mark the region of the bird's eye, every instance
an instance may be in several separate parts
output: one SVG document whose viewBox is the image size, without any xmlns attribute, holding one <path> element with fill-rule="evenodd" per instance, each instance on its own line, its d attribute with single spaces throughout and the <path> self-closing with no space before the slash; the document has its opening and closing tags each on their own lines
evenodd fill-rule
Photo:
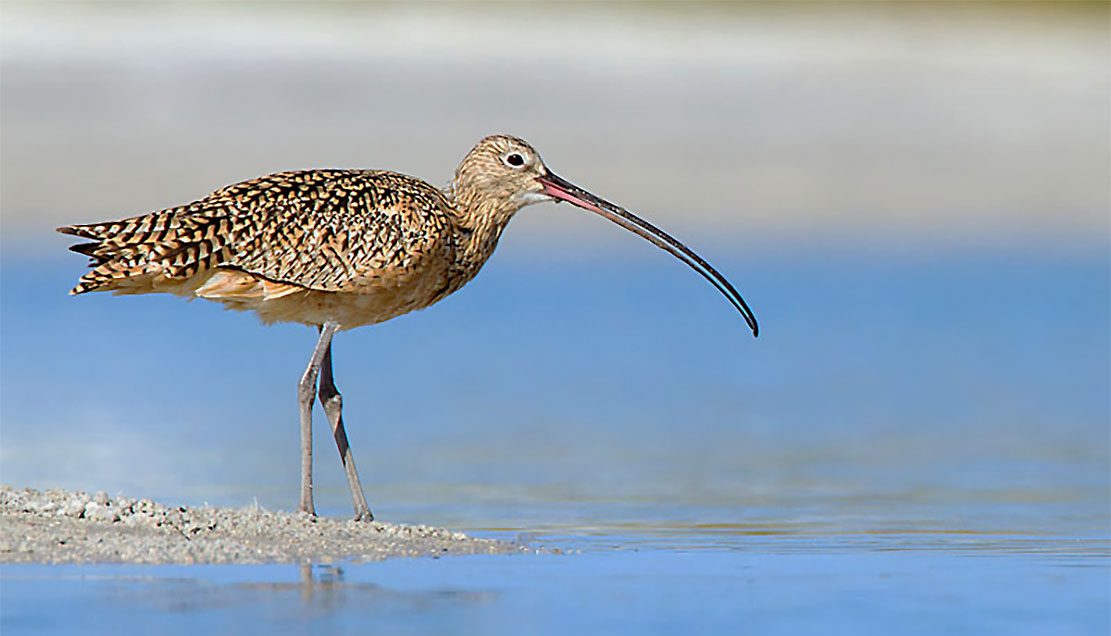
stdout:
<svg viewBox="0 0 1111 636">
<path fill-rule="evenodd" d="M 507 165 L 514 167 L 519 167 L 525 164 L 524 159 L 521 154 L 515 153 L 510 153 L 504 157 L 504 160 Z"/>
</svg>

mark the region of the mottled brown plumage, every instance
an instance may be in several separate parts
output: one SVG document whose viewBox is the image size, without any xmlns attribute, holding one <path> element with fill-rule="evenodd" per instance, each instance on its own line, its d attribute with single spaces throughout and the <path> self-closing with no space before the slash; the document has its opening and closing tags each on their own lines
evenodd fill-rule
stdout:
<svg viewBox="0 0 1111 636">
<path fill-rule="evenodd" d="M 495 248 L 502 229 L 520 205 L 478 194 L 486 183 L 463 168 L 447 194 L 416 178 L 381 170 L 313 170 L 278 173 L 227 186 L 193 203 L 119 221 L 63 227 L 59 231 L 96 241 L 71 248 L 92 257 L 94 268 L 82 277 L 72 294 L 104 290 L 119 293 L 167 292 L 219 301 L 231 309 L 254 310 L 265 322 L 290 321 L 316 325 L 335 319 L 343 329 L 379 322 L 435 303 L 470 280 Z M 525 142 L 507 137 L 485 139 L 469 158 L 488 150 L 503 151 Z"/>
<path fill-rule="evenodd" d="M 551 174 L 531 145 L 516 137 L 497 135 L 482 139 L 463 159 L 448 190 L 442 191 L 417 178 L 380 170 L 310 170 L 278 173 L 227 186 L 192 203 L 117 221 L 61 227 L 58 231 L 91 240 L 70 248 L 91 258 L 91 267 L 70 294 L 103 291 L 125 294 L 165 292 L 217 301 L 231 309 L 255 311 L 264 322 L 298 322 L 319 327 L 322 336 L 300 384 L 302 451 L 301 510 L 313 514 L 311 475 L 311 404 L 318 396 L 330 420 L 351 487 L 357 519 L 372 519 L 361 490 L 342 421 L 340 396 L 331 379 L 331 339 L 337 331 L 383 321 L 435 303 L 469 282 L 492 254 L 507 223 L 523 206 L 544 201 L 567 201 L 608 218 L 677 256 L 714 284 L 744 316 L 755 334 L 755 319 L 733 287 L 704 260 L 649 223 Z"/>
</svg>

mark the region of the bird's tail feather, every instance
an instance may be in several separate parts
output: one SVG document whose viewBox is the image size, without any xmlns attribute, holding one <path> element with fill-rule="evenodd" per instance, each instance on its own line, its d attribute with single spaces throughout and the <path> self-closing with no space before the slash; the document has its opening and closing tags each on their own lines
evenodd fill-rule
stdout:
<svg viewBox="0 0 1111 636">
<path fill-rule="evenodd" d="M 222 222 L 222 218 L 203 215 L 188 207 L 180 207 L 116 221 L 59 227 L 58 232 L 92 240 L 70 246 L 70 250 L 90 257 L 91 270 L 82 276 L 70 294 L 76 295 L 92 291 L 113 290 L 124 293 L 134 287 L 154 292 L 152 276 L 165 280 L 188 278 L 202 268 L 215 266 L 227 255 L 224 246 L 217 244 L 221 232 L 215 231 Z"/>
</svg>

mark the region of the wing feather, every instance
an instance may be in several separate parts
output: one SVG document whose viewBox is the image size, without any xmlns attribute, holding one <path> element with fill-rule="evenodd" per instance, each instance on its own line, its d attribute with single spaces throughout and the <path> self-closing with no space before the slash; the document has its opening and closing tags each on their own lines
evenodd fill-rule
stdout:
<svg viewBox="0 0 1111 636">
<path fill-rule="evenodd" d="M 117 221 L 62 227 L 58 231 L 94 241 L 70 248 L 92 257 L 95 267 L 83 277 L 73 293 L 113 287 L 120 279 L 158 274 L 168 279 L 186 279 L 205 269 L 222 268 L 243 271 L 282 285 L 267 291 L 267 295 L 285 295 L 298 288 L 339 292 L 375 271 L 406 266 L 415 256 L 442 248 L 450 233 L 449 205 L 440 191 L 418 179 L 386 171 L 340 170 L 311 170 L 279 173 L 227 186 L 191 204 Z"/>
</svg>

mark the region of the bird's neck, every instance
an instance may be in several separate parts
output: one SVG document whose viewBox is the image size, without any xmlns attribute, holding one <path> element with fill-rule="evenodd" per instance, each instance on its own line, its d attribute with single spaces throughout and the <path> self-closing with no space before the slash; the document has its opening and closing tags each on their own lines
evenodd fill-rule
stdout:
<svg viewBox="0 0 1111 636">
<path fill-rule="evenodd" d="M 493 253 L 502 234 L 509 221 L 521 206 L 508 204 L 508 197 L 483 196 L 475 189 L 467 188 L 456 183 L 450 193 L 450 199 L 455 216 L 456 232 L 456 275 L 463 277 L 463 282 L 471 279 Z"/>
</svg>

